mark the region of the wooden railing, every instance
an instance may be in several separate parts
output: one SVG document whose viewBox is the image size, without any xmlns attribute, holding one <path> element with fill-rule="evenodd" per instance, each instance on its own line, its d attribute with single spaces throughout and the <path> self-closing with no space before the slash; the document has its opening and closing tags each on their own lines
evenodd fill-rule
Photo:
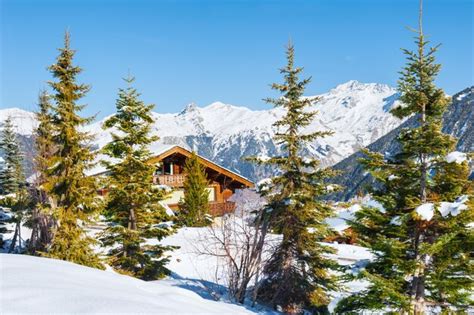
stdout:
<svg viewBox="0 0 474 315">
<path fill-rule="evenodd" d="M 158 175 L 154 176 L 153 182 L 156 184 L 165 185 L 172 187 L 182 187 L 184 182 L 186 178 L 186 175 L 182 174 L 178 174 L 174 175 Z"/>
<path fill-rule="evenodd" d="M 210 202 L 209 205 L 209 213 L 213 216 L 221 216 L 227 213 L 232 213 L 235 209 L 235 202 L 225 201 L 227 202 Z"/>
</svg>

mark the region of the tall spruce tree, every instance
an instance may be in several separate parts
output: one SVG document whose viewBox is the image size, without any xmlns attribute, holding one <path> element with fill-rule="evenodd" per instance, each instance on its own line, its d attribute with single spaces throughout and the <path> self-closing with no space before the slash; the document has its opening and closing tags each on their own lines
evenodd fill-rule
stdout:
<svg viewBox="0 0 474 315">
<path fill-rule="evenodd" d="M 6 228 L 4 220 L 6 219 L 6 217 L 4 211 L 0 209 L 0 248 L 4 246 L 2 246 L 3 242 L 1 240 L 3 236 L 3 234 L 7 232 L 8 229 Z M 5 167 L 5 162 L 3 158 L 4 157 L 0 157 L 0 174 L 2 173 Z M 2 194 L 0 189 L 0 195 Z M 1 188 L 1 183 L 0 186 Z"/>
<path fill-rule="evenodd" d="M 43 186 L 45 184 L 48 174 L 48 165 L 55 151 L 55 147 L 53 141 L 53 122 L 52 106 L 50 102 L 50 97 L 45 90 L 40 92 L 38 100 L 38 110 L 35 115 L 38 125 L 35 131 L 35 147 L 36 153 L 34 161 L 35 178 L 33 182 L 35 195 L 34 193 L 35 205 L 29 222 L 32 231 L 30 239 L 29 248 L 30 253 L 34 254 L 38 251 L 45 251 L 47 246 L 51 243 L 53 235 L 52 234 L 54 225 L 54 221 L 51 210 L 50 201 Z"/>
<path fill-rule="evenodd" d="M 28 192 L 26 188 L 26 182 L 23 169 L 23 158 L 19 142 L 16 135 L 13 124 L 10 117 L 5 120 L 0 137 L 0 148 L 3 152 L 4 160 L 3 167 L 0 171 L 0 185 L 2 194 L 7 195 L 0 200 L 0 205 L 11 209 L 11 216 L 5 216 L 4 223 L 8 223 L 13 224 L 14 229 L 14 233 L 10 243 L 8 252 L 23 252 L 22 241 L 21 228 L 31 208 L 31 204 Z M 4 225 L 3 231 L 7 233 L 8 229 Z"/>
<path fill-rule="evenodd" d="M 286 113 L 280 120 L 274 123 L 277 130 L 273 139 L 282 147 L 282 154 L 266 160 L 255 159 L 257 163 L 277 167 L 281 174 L 271 179 L 272 183 L 265 195 L 268 201 L 267 207 L 271 232 L 282 235 L 282 240 L 273 253 L 264 269 L 266 277 L 259 290 L 260 297 L 269 302 L 275 307 L 280 306 L 288 313 L 301 312 L 304 308 L 313 312 L 327 312 L 327 306 L 330 302 L 328 291 L 337 289 L 336 278 L 331 271 L 337 267 L 337 263 L 326 256 L 334 252 L 331 248 L 319 243 L 332 233 L 330 229 L 324 222 L 332 213 L 332 209 L 319 199 L 327 192 L 325 180 L 333 175 L 333 170 L 319 168 L 319 161 L 302 156 L 301 152 L 307 143 L 321 137 L 330 136 L 332 132 L 322 132 L 304 133 L 303 129 L 313 122 L 316 112 L 310 110 L 311 105 L 317 98 L 304 98 L 304 89 L 311 79 L 298 80 L 303 68 L 294 67 L 294 46 L 289 44 L 287 50 L 287 65 L 279 71 L 284 75 L 284 84 L 273 84 L 271 88 L 283 94 L 278 98 L 268 98 L 267 102 L 284 109 Z"/>
<path fill-rule="evenodd" d="M 109 189 L 107 198 L 106 215 L 112 225 L 105 230 L 101 238 L 105 246 L 114 246 L 109 252 L 109 262 L 117 271 L 146 280 L 152 280 L 161 278 L 170 272 L 166 267 L 168 260 L 165 252 L 173 248 L 168 246 L 146 244 L 147 239 L 160 240 L 173 232 L 168 228 L 162 227 L 159 223 L 167 219 L 165 209 L 158 203 L 163 197 L 164 191 L 153 185 L 153 179 L 154 167 L 146 162 L 150 159 L 151 154 L 148 148 L 151 143 L 157 141 L 159 137 L 151 135 L 151 127 L 153 120 L 151 111 L 155 105 L 146 105 L 138 99 L 140 95 L 131 85 L 134 79 L 130 77 L 124 80 L 128 83 L 127 89 L 120 89 L 116 105 L 118 112 L 105 121 L 104 128 L 114 128 L 120 132 L 112 132 L 112 141 L 103 147 L 103 152 L 111 158 L 115 163 L 105 162 L 109 173 L 107 182 Z"/>
<path fill-rule="evenodd" d="M 54 92 L 52 96 L 53 106 L 52 105 L 53 118 L 51 122 L 52 143 L 54 148 L 54 153 L 48 162 L 45 182 L 42 186 L 51 200 L 50 204 L 55 218 L 57 222 L 52 243 L 48 248 L 46 256 L 69 261 L 88 266 L 103 268 L 98 257 L 93 251 L 91 247 L 96 241 L 85 234 L 84 225 L 90 222 L 91 216 L 98 210 L 98 206 L 95 179 L 84 174 L 91 166 L 95 155 L 92 151 L 90 145 L 91 136 L 80 128 L 91 122 L 93 118 L 84 118 L 79 115 L 84 106 L 76 103 L 89 91 L 89 86 L 77 83 L 76 78 L 82 69 L 73 65 L 73 58 L 75 51 L 70 48 L 70 34 L 66 32 L 64 42 L 64 47 L 59 49 L 60 53 L 55 64 L 48 68 L 57 81 L 49 83 Z"/>
<path fill-rule="evenodd" d="M 362 162 L 378 182 L 372 192 L 373 197 L 384 206 L 385 211 L 367 207 L 356 214 L 356 219 L 351 224 L 363 244 L 373 251 L 375 257 L 358 276 L 371 282 L 368 288 L 342 301 L 336 312 L 360 311 L 366 309 L 390 310 L 402 313 L 417 314 L 427 313 L 437 308 L 447 313 L 465 311 L 472 303 L 473 274 L 474 268 L 472 257 L 474 246 L 473 230 L 468 225 L 474 221 L 474 199 L 472 193 L 472 182 L 468 181 L 469 171 L 468 161 L 463 161 L 464 153 L 450 153 L 462 157 L 452 162 L 449 153 L 455 149 L 456 139 L 442 132 L 442 116 L 448 104 L 448 96 L 433 83 L 441 66 L 434 61 L 437 47 L 429 48 L 422 30 L 422 10 L 420 1 L 420 19 L 415 51 L 403 50 L 407 57 L 407 63 L 402 72 L 399 84 L 402 105 L 393 109 L 391 113 L 400 118 L 416 115 L 419 126 L 403 130 L 398 138 L 402 151 L 394 156 L 385 157 L 380 154 L 366 151 L 367 157 Z"/>
<path fill-rule="evenodd" d="M 5 235 L 3 234 L 10 232 L 8 228 L 8 218 L 9 218 L 4 208 L 0 208 L 0 249 L 4 247 L 5 242 L 4 239 Z M 4 160 L 1 156 L 0 159 L 0 175 L 3 172 L 6 165 Z M 0 189 L 0 195 L 2 194 Z M 1 184 L 0 182 L 0 186 L 1 188 Z"/>
<path fill-rule="evenodd" d="M 211 221 L 208 215 L 209 211 L 209 200 L 208 181 L 206 177 L 204 166 L 200 164 L 198 157 L 194 151 L 191 156 L 186 160 L 184 170 L 186 177 L 184 184 L 184 197 L 180 202 L 179 206 L 180 210 L 180 216 L 185 224 L 189 226 L 203 226 L 208 225 Z"/>
<path fill-rule="evenodd" d="M 18 192 L 20 185 L 24 183 L 25 179 L 23 174 L 22 161 L 22 156 L 21 151 L 11 118 L 9 116 L 4 122 L 0 140 L 0 149 L 2 150 L 4 158 L 4 166 L 0 171 L 0 194 L 14 194 Z"/>
</svg>

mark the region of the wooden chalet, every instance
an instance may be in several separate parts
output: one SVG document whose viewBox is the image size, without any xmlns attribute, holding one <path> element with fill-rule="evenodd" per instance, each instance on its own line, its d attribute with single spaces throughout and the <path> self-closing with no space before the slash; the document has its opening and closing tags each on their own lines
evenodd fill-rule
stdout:
<svg viewBox="0 0 474 315">
<path fill-rule="evenodd" d="M 199 162 L 205 167 L 205 171 L 209 184 L 208 188 L 209 192 L 209 196 L 210 214 L 217 216 L 233 211 L 235 207 L 234 203 L 227 200 L 232 196 L 236 189 L 249 188 L 255 186 L 252 182 L 245 178 L 198 155 Z M 172 210 L 177 210 L 179 201 L 184 195 L 183 184 L 186 178 L 184 171 L 184 166 L 186 159 L 190 157 L 192 152 L 182 147 L 176 145 L 155 156 L 149 160 L 150 164 L 157 165 L 154 177 L 155 184 L 165 185 L 173 188 L 172 193 L 162 202 L 169 206 Z"/>
<path fill-rule="evenodd" d="M 187 175 L 184 171 L 184 166 L 186 159 L 190 157 L 192 152 L 178 145 L 169 145 L 156 148 L 150 148 L 154 155 L 148 162 L 156 167 L 153 180 L 155 184 L 169 186 L 173 190 L 162 203 L 166 205 L 173 210 L 179 210 L 178 204 L 180 199 L 184 197 L 184 192 L 183 185 Z M 235 193 L 236 189 L 241 189 L 254 187 L 253 183 L 240 175 L 198 155 L 199 162 L 205 167 L 205 171 L 209 184 L 208 188 L 209 194 L 210 215 L 219 216 L 234 211 L 235 207 L 235 203 L 227 200 Z M 96 171 L 94 175 L 106 174 L 104 171 Z"/>
</svg>

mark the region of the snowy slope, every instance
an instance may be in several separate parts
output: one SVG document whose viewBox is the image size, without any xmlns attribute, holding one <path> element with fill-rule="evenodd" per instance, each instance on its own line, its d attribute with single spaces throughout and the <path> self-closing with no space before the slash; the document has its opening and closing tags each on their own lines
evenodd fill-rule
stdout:
<svg viewBox="0 0 474 315">
<path fill-rule="evenodd" d="M 166 245 L 172 245 L 180 247 L 171 253 L 171 257 L 168 267 L 173 273 L 174 281 L 179 281 L 181 286 L 190 287 L 201 294 L 212 291 L 215 296 L 220 296 L 225 295 L 225 290 L 223 286 L 227 285 L 224 269 L 227 263 L 223 257 L 217 257 L 204 254 L 211 244 L 213 239 L 208 228 L 194 228 L 186 227 L 178 230 L 177 233 L 166 238 L 161 242 Z M 354 245 L 331 243 L 325 243 L 338 251 L 330 257 L 335 260 L 342 266 L 353 266 L 365 261 L 374 258 L 367 248 Z M 367 283 L 363 281 L 353 281 L 344 284 L 346 288 L 338 292 L 330 292 L 331 298 L 330 310 L 334 309 L 341 298 L 350 294 L 350 292 L 356 292 L 366 287 Z M 273 243 L 278 237 L 270 234 L 268 242 Z M 274 313 L 261 307 L 261 312 Z"/>
<path fill-rule="evenodd" d="M 211 159 L 221 163 L 231 163 L 231 165 L 224 165 L 239 169 L 240 159 L 235 153 L 265 155 L 279 150 L 271 140 L 274 130 L 271 125 L 283 115 L 283 109 L 275 109 L 256 111 L 219 102 L 215 102 L 205 107 L 198 107 L 194 104 L 190 104 L 181 112 L 177 114 L 154 114 L 156 121 L 153 129 L 162 139 L 164 143 L 186 144 L 191 147 L 195 142 L 202 154 Z M 331 130 L 335 132 L 333 136 L 319 140 L 307 148 L 308 154 L 320 157 L 325 165 L 333 164 L 353 153 L 359 148 L 369 144 L 399 125 L 400 121 L 388 113 L 397 98 L 396 90 L 386 85 L 378 84 L 364 84 L 353 80 L 336 87 L 327 93 L 320 95 L 320 101 L 315 104 L 313 109 L 319 111 L 316 120 L 306 131 L 325 130 Z M 90 126 L 89 130 L 98 135 L 97 144 L 102 147 L 111 137 L 100 129 L 101 121 Z"/>
<path fill-rule="evenodd" d="M 34 113 L 17 108 L 10 108 L 6 109 L 0 109 L 0 128 L 3 124 L 4 120 L 10 117 L 13 123 L 16 128 L 17 133 L 24 136 L 28 136 L 32 135 L 34 130 L 37 126 L 37 124 Z"/>
<path fill-rule="evenodd" d="M 245 156 L 256 155 L 269 155 L 278 153 L 279 147 L 270 139 L 275 131 L 271 125 L 284 114 L 281 108 L 256 111 L 247 108 L 216 102 L 204 107 L 199 107 L 194 104 L 188 105 L 182 112 L 174 114 L 153 113 L 156 120 L 152 130 L 161 137 L 161 142 L 167 144 L 176 144 L 197 148 L 200 154 L 226 167 L 239 171 L 242 175 L 254 179 L 267 177 L 269 170 L 256 168 L 240 158 Z M 307 131 L 324 130 L 334 130 L 334 135 L 314 142 L 305 149 L 306 154 L 320 158 L 324 165 L 331 165 L 343 159 L 356 151 L 361 147 L 369 144 L 398 126 L 401 122 L 387 112 L 397 100 L 396 90 L 386 85 L 372 83 L 366 84 L 355 81 L 350 81 L 334 88 L 327 93 L 320 95 L 320 99 L 312 108 L 320 113 Z M 20 134 L 31 130 L 35 123 L 31 118 L 32 114 L 16 109 L 0 110 L 0 122 L 13 112 L 13 120 L 21 129 Z M 110 133 L 102 130 L 103 119 L 89 126 L 86 129 L 96 135 L 95 147 L 101 147 L 110 140 Z"/>
<path fill-rule="evenodd" d="M 95 314 L 99 313 L 116 314 L 182 314 L 186 313 L 201 314 L 251 314 L 252 312 L 236 305 L 208 300 L 191 291 L 175 286 L 171 283 L 166 281 L 147 282 L 110 272 L 90 268 L 58 260 L 22 255 L 0 254 L 0 314 L 22 314 L 27 313 L 44 314 L 59 313 L 63 314 L 80 313 Z"/>
<path fill-rule="evenodd" d="M 458 139 L 456 150 L 465 153 L 474 151 L 474 87 L 472 86 L 459 92 L 452 96 L 452 102 L 443 116 L 443 132 L 452 135 Z M 372 181 L 372 177 L 365 171 L 363 166 L 357 161 L 364 156 L 361 152 L 357 152 L 346 158 L 333 167 L 342 173 L 341 175 L 335 178 L 334 182 L 344 188 L 331 197 L 335 200 L 348 200 L 360 193 L 365 191 Z M 397 140 L 396 139 L 400 132 L 404 128 L 412 128 L 417 126 L 417 117 L 411 117 L 396 128 L 368 146 L 369 150 L 392 156 L 401 150 Z M 474 178 L 474 164 L 472 167 L 472 178 Z M 457 153 L 458 157 L 464 155 L 461 153 Z"/>
</svg>

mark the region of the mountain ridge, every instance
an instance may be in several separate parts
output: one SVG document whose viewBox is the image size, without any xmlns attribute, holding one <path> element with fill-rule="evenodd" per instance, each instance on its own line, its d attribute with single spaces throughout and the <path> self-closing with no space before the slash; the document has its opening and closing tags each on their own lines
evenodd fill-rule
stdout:
<svg viewBox="0 0 474 315">
<path fill-rule="evenodd" d="M 474 85 L 459 92 L 452 96 L 452 102 L 443 116 L 443 132 L 452 135 L 458 139 L 456 150 L 463 152 L 474 152 Z M 347 200 L 360 193 L 366 192 L 365 186 L 374 183 L 370 175 L 366 173 L 362 166 L 357 160 L 365 156 L 360 151 L 351 155 L 333 166 L 334 169 L 340 171 L 340 175 L 335 178 L 332 182 L 343 187 L 342 190 L 330 196 L 330 199 L 339 200 Z M 370 150 L 388 155 L 392 155 L 401 149 L 396 139 L 402 128 L 411 128 L 417 126 L 417 117 L 413 116 L 391 131 L 366 147 Z"/>
<path fill-rule="evenodd" d="M 272 140 L 274 132 L 273 123 L 284 114 L 283 108 L 275 108 L 264 110 L 254 110 L 221 102 L 214 102 L 202 108 L 192 103 L 177 113 L 152 113 L 156 121 L 151 130 L 159 136 L 163 144 L 177 144 L 191 148 L 196 147 L 201 155 L 254 180 L 269 176 L 274 170 L 263 167 L 257 167 L 239 158 L 247 156 L 269 156 L 281 153 L 281 147 Z M 352 80 L 337 86 L 325 93 L 316 96 L 320 99 L 310 108 L 319 112 L 314 122 L 304 131 L 332 130 L 334 135 L 311 143 L 303 150 L 304 154 L 319 158 L 324 166 L 333 165 L 361 148 L 371 143 L 400 125 L 401 121 L 389 114 L 388 110 L 398 103 L 398 92 L 388 85 L 377 83 L 363 83 Z M 31 119 L 33 114 L 25 111 L 24 117 L 20 117 L 18 109 L 0 110 L 0 122 L 9 113 L 15 113 L 18 124 L 21 128 L 18 133 L 28 142 L 35 124 Z M 110 140 L 110 131 L 105 131 L 100 127 L 105 118 L 86 127 L 86 130 L 96 135 L 93 148 L 100 148 Z"/>
</svg>

